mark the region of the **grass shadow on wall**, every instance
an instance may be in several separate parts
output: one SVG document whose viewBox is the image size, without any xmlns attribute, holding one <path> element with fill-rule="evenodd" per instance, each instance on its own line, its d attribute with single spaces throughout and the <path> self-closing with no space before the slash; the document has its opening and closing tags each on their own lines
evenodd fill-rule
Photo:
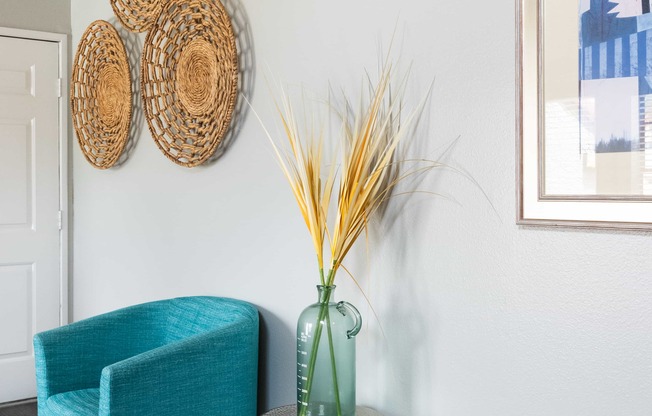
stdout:
<svg viewBox="0 0 652 416">
<path fill-rule="evenodd" d="M 391 413 L 411 415 L 419 413 L 425 395 L 433 395 L 434 348 L 436 344 L 437 306 L 432 303 L 432 296 L 427 281 L 438 278 L 439 273 L 435 269 L 423 276 L 423 270 L 428 270 L 429 259 L 423 257 L 425 248 L 421 244 L 424 232 L 423 225 L 432 223 L 427 218 L 432 215 L 433 202 L 455 200 L 450 196 L 441 193 L 440 181 L 443 173 L 449 169 L 449 152 L 456 142 L 456 138 L 433 149 L 431 106 L 430 101 L 425 105 L 419 121 L 411 132 L 397 159 L 410 161 L 401 167 L 401 171 L 422 167 L 428 168 L 398 185 L 393 195 L 371 224 L 369 241 L 375 245 L 369 251 L 374 253 L 378 262 L 372 266 L 371 278 L 378 281 L 372 285 L 376 288 L 372 301 L 378 300 L 377 310 L 379 322 L 385 334 L 376 334 L 375 342 L 370 342 L 367 347 L 378 363 L 367 377 L 376 384 L 379 399 L 378 406 Z"/>
<path fill-rule="evenodd" d="M 395 288 L 385 296 L 389 308 L 383 315 L 387 325 L 387 364 L 384 390 L 388 394 L 384 397 L 393 397 L 386 407 L 407 414 L 419 414 L 419 405 L 423 400 L 423 394 L 433 395 L 433 364 L 435 337 L 434 326 L 438 320 L 437 305 L 433 305 L 428 288 L 423 284 L 425 280 L 437 278 L 437 272 L 432 270 L 432 275 L 421 275 L 427 262 L 420 262 L 419 258 L 422 254 L 414 240 L 417 224 L 429 223 L 418 219 L 426 213 L 422 207 L 405 210 L 411 214 L 400 218 L 391 239 L 395 245 L 394 250 L 388 248 L 391 266 L 386 270 L 392 275 L 384 277 L 395 280 L 389 285 Z"/>
</svg>

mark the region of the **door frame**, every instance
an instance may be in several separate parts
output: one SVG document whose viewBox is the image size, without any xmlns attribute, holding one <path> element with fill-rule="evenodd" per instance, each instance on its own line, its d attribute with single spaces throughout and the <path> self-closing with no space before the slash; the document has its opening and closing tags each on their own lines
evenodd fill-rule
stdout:
<svg viewBox="0 0 652 416">
<path fill-rule="evenodd" d="M 60 90 L 59 99 L 59 130 L 58 134 L 59 138 L 58 148 L 59 152 L 59 210 L 60 214 L 59 253 L 60 266 L 59 271 L 59 286 L 60 290 L 59 297 L 59 326 L 64 325 L 70 322 L 69 294 L 70 236 L 70 227 L 72 216 L 69 189 L 69 151 L 69 138 L 70 134 L 69 125 L 69 63 L 68 59 L 69 35 L 65 34 L 19 29 L 0 27 L 0 36 L 31 40 L 51 42 L 58 44 Z"/>
</svg>

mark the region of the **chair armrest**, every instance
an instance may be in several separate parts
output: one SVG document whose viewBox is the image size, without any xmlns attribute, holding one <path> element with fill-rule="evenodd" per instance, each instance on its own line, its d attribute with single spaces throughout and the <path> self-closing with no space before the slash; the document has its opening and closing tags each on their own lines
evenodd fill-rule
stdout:
<svg viewBox="0 0 652 416">
<path fill-rule="evenodd" d="M 152 328 L 155 312 L 150 308 L 131 307 L 90 318 L 51 330 L 39 333 L 34 336 L 34 349 L 36 365 L 38 400 L 43 402 L 52 395 L 63 392 L 81 389 L 98 387 L 102 370 L 106 366 L 162 344 L 161 336 L 156 328 Z"/>
<path fill-rule="evenodd" d="M 232 416 L 255 416 L 257 407 L 258 327 L 258 315 L 250 319 L 229 324 L 224 327 L 197 335 L 160 347 L 106 367 L 102 373 L 100 389 L 100 416 L 168 416 L 191 415 Z"/>
</svg>

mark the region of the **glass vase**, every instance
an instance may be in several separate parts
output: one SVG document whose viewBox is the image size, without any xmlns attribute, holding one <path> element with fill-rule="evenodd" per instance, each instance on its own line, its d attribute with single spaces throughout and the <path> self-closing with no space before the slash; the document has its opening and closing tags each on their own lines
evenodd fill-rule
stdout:
<svg viewBox="0 0 652 416">
<path fill-rule="evenodd" d="M 304 309 L 299 318 L 297 328 L 297 416 L 355 416 L 355 391 L 356 385 L 355 374 L 355 335 L 360 331 L 362 320 L 360 314 L 354 306 L 347 302 L 334 302 L 334 286 L 317 286 L 319 301 Z"/>
</svg>

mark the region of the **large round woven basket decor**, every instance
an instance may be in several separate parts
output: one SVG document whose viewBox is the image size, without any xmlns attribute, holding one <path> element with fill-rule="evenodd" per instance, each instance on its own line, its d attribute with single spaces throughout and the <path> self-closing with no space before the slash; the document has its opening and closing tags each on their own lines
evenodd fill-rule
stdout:
<svg viewBox="0 0 652 416">
<path fill-rule="evenodd" d="M 235 38 L 229 17 L 219 0 L 171 0 L 166 2 L 160 15 L 148 34 L 144 45 L 141 68 L 141 89 L 145 114 L 151 134 L 161 151 L 172 161 L 182 166 L 193 167 L 205 162 L 215 151 L 228 129 L 230 124 L 238 90 L 238 65 Z"/>
<path fill-rule="evenodd" d="M 164 0 L 110 0 L 114 12 L 122 24 L 132 32 L 143 32 L 149 29 L 154 22 L 161 10 Z"/>
<path fill-rule="evenodd" d="M 78 46 L 73 66 L 70 98 L 73 125 L 82 151 L 87 160 L 95 167 L 105 169 L 114 165 L 119 158 L 128 139 L 132 110 L 132 99 L 131 80 L 128 60 L 123 42 L 114 27 L 105 21 L 99 20 L 90 24 L 84 33 Z"/>
</svg>

